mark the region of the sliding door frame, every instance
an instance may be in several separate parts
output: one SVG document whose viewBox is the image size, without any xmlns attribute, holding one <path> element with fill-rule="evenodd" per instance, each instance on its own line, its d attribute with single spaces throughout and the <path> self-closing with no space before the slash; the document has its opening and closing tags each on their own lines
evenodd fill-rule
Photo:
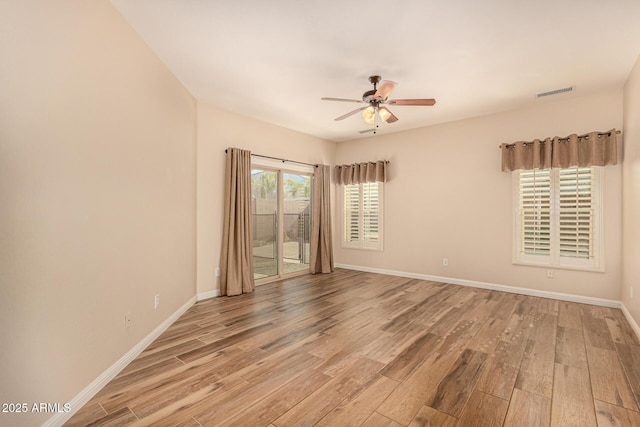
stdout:
<svg viewBox="0 0 640 427">
<path fill-rule="evenodd" d="M 302 275 L 309 274 L 309 269 L 284 274 L 284 186 L 283 177 L 285 173 L 310 176 L 310 193 L 309 202 L 311 205 L 313 187 L 312 183 L 314 178 L 314 168 L 311 166 L 307 166 L 295 164 L 288 164 L 284 168 L 284 162 L 264 158 L 254 157 L 252 159 L 251 170 L 258 169 L 277 173 L 277 218 L 276 227 L 278 262 L 278 271 L 276 275 L 259 279 L 255 279 L 255 285 L 258 286 L 287 278 L 297 277 Z"/>
</svg>

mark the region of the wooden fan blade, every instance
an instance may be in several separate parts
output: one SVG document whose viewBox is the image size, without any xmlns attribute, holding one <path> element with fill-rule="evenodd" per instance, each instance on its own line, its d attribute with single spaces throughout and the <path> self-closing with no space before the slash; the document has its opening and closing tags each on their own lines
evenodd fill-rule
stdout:
<svg viewBox="0 0 640 427">
<path fill-rule="evenodd" d="M 361 108 L 359 108 L 345 114 L 333 120 L 338 121 L 339 121 L 351 116 L 367 108 L 367 106 Z"/>
<path fill-rule="evenodd" d="M 407 106 L 431 106 L 435 105 L 436 101 L 435 99 L 395 99 L 391 100 L 386 103 L 390 105 Z"/>
<path fill-rule="evenodd" d="M 386 115 L 382 112 L 383 110 L 385 111 L 389 114 L 388 118 L 385 121 L 388 123 L 393 123 L 397 121 L 398 121 L 398 119 L 390 110 L 385 107 L 380 107 L 380 112 L 381 116 L 382 116 Z"/>
<path fill-rule="evenodd" d="M 351 99 L 337 98 L 328 97 L 324 97 L 320 99 L 322 100 L 329 101 L 351 102 L 358 103 L 364 103 L 364 101 L 360 100 Z"/>
<path fill-rule="evenodd" d="M 392 81 L 385 80 L 381 82 L 380 81 L 380 85 L 377 90 L 374 96 L 375 99 L 384 100 L 386 100 L 390 94 L 395 88 L 398 84 Z"/>
</svg>

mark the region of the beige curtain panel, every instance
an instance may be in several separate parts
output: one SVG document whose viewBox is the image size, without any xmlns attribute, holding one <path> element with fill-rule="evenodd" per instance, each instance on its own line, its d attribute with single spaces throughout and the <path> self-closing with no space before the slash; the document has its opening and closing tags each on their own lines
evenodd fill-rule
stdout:
<svg viewBox="0 0 640 427">
<path fill-rule="evenodd" d="M 331 273 L 334 269 L 331 222 L 330 189 L 330 167 L 326 165 L 317 165 L 313 178 L 312 201 L 312 221 L 310 259 L 310 271 L 312 274 L 321 273 Z"/>
<path fill-rule="evenodd" d="M 251 151 L 234 148 L 228 148 L 226 157 L 225 194 L 224 199 L 225 207 L 224 214 L 223 237 L 220 265 L 221 269 L 220 288 L 221 294 L 230 296 L 253 292 L 255 288 L 252 253 L 251 206 Z"/>
<path fill-rule="evenodd" d="M 345 185 L 372 182 L 387 182 L 387 161 L 377 161 L 375 162 L 369 162 L 347 165 L 340 165 L 335 167 L 335 182 L 340 185 Z"/>
<path fill-rule="evenodd" d="M 573 134 L 565 138 L 555 137 L 527 142 L 521 141 L 510 144 L 501 145 L 502 155 L 502 171 L 512 171 L 520 169 L 529 170 L 533 169 L 566 168 L 574 166 L 583 167 L 613 165 L 617 164 L 618 155 L 617 148 L 616 130 L 612 129 L 608 132 L 593 132 L 583 135 Z"/>
</svg>

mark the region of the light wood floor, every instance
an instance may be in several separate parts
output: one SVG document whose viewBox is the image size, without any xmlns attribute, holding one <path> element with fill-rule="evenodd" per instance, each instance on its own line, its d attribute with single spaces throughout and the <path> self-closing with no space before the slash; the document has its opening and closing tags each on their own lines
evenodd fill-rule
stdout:
<svg viewBox="0 0 640 427">
<path fill-rule="evenodd" d="M 67 425 L 252 426 L 548 426 L 640 426 L 640 344 L 620 310 L 417 280 L 344 270 L 328 275 L 304 276 L 259 287 L 254 294 L 217 298 L 197 303 L 75 415 Z"/>
</svg>

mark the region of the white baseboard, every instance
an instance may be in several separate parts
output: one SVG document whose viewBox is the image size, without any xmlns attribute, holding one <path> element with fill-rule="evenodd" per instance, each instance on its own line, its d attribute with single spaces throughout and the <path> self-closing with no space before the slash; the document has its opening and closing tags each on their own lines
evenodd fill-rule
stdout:
<svg viewBox="0 0 640 427">
<path fill-rule="evenodd" d="M 145 349 L 150 344 L 158 337 L 196 302 L 196 297 L 194 296 L 157 327 L 134 347 L 86 387 L 70 401 L 71 412 L 67 413 L 58 413 L 46 421 L 42 427 L 53 427 L 61 426 L 67 421 L 94 396 L 110 381 L 119 373 Z"/>
<path fill-rule="evenodd" d="M 336 264 L 335 267 L 359 271 L 390 275 L 451 284 L 506 292 L 572 302 L 603 306 L 615 308 L 621 308 L 621 301 L 584 296 L 532 289 L 468 280 L 414 273 L 383 269 L 342 264 Z"/>
<path fill-rule="evenodd" d="M 627 320 L 630 325 L 634 331 L 639 340 L 640 340 L 640 326 L 632 316 L 630 312 L 628 310 L 624 303 L 621 304 L 621 309 Z"/>
<path fill-rule="evenodd" d="M 197 301 L 200 301 L 220 296 L 220 290 L 212 290 L 214 291 L 210 291 L 199 293 L 197 295 Z"/>
</svg>

